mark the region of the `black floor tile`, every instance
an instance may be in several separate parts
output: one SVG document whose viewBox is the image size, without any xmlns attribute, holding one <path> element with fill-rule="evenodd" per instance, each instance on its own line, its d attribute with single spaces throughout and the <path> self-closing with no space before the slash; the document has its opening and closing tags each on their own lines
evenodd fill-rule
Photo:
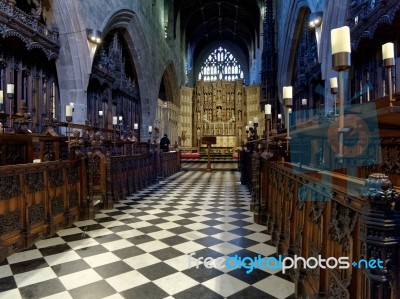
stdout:
<svg viewBox="0 0 400 299">
<path fill-rule="evenodd" d="M 43 256 L 47 256 L 64 252 L 72 250 L 70 246 L 69 245 L 65 243 L 66 244 L 61 244 L 53 246 L 41 248 L 39 250 Z"/>
<path fill-rule="evenodd" d="M 147 253 L 146 252 L 138 247 L 132 245 L 132 246 L 121 249 L 114 251 L 113 252 L 114 255 L 121 259 L 125 259 L 143 254 Z"/>
<path fill-rule="evenodd" d="M 168 260 L 182 255 L 184 254 L 180 251 L 170 247 L 168 248 L 167 248 L 151 252 L 152 255 L 163 261 Z"/>
<path fill-rule="evenodd" d="M 60 282 L 58 278 L 56 278 L 23 287 L 22 286 L 19 290 L 22 298 L 26 299 L 41 298 L 56 294 L 65 291 L 66 289 L 62 283 Z M 1 293 L 0 296 L 1 298 Z"/>
<path fill-rule="evenodd" d="M 260 290 L 251 286 L 250 286 L 226 298 L 229 299 L 277 299 L 277 298 L 264 292 L 263 292 Z"/>
<path fill-rule="evenodd" d="M 207 237 L 206 237 L 194 240 L 193 242 L 195 242 L 204 246 L 209 247 L 210 247 L 217 244 L 223 243 L 223 241 L 219 239 L 209 236 Z"/>
<path fill-rule="evenodd" d="M 174 223 L 176 223 L 180 225 L 188 225 L 196 222 L 189 219 L 182 219 L 180 220 L 174 221 Z"/>
<path fill-rule="evenodd" d="M 37 258 L 39 259 L 34 259 L 17 263 L 11 264 L 10 265 L 13 275 L 14 275 L 34 270 L 44 268 L 49 266 L 44 258 Z"/>
<path fill-rule="evenodd" d="M 146 234 L 148 234 L 162 230 L 162 229 L 156 226 L 148 226 L 146 227 L 145 227 L 140 228 L 136 229 Z"/>
<path fill-rule="evenodd" d="M 160 241 L 161 241 L 166 244 L 170 246 L 172 246 L 180 244 L 187 242 L 188 242 L 188 240 L 184 238 L 177 235 L 175 236 L 173 236 L 161 239 Z"/>
<path fill-rule="evenodd" d="M 133 270 L 134 269 L 127 264 L 122 261 L 116 261 L 118 262 L 111 263 L 97 267 L 93 269 L 104 279 L 114 276 L 122 274 Z"/>
<path fill-rule="evenodd" d="M 125 239 L 127 240 L 133 244 L 136 245 L 152 241 L 156 240 L 155 239 L 149 236 L 145 235 L 139 235 L 141 236 L 136 236 L 131 238 Z"/>
<path fill-rule="evenodd" d="M 1 296 L 1 292 L 3 292 L 11 290 L 17 287 L 15 280 L 13 276 L 8 276 L 6 277 L 0 278 L 0 298 Z"/>
<path fill-rule="evenodd" d="M 176 294 L 172 296 L 176 299 L 188 299 L 192 298 L 201 299 L 223 299 L 224 297 L 220 295 L 206 287 L 202 285 L 197 285 L 193 287 Z"/>
<path fill-rule="evenodd" d="M 108 252 L 108 250 L 102 246 L 100 245 L 97 245 L 93 246 L 82 248 L 75 250 L 77 254 L 78 254 L 83 258 L 99 254 Z"/>
<path fill-rule="evenodd" d="M 106 281 L 102 280 L 84 286 L 73 289 L 69 291 L 70 295 L 75 299 L 83 299 L 81 298 L 90 299 L 95 299 L 102 298 L 115 294 L 116 292 L 113 287 L 110 286 Z"/>
<path fill-rule="evenodd" d="M 181 272 L 184 273 L 184 274 L 201 283 L 218 276 L 224 274 L 224 272 L 214 268 L 209 269 L 204 266 L 203 264 L 199 264 L 197 269 L 195 262 L 191 265 L 192 267 Z"/>
<path fill-rule="evenodd" d="M 212 235 L 217 234 L 222 232 L 224 231 L 213 227 L 208 227 L 210 228 L 205 228 L 198 231 L 207 235 Z"/>
<path fill-rule="evenodd" d="M 174 228 L 168 229 L 168 231 L 178 235 L 181 234 L 183 234 L 187 232 L 191 232 L 192 230 L 188 228 L 181 226 L 180 227 L 176 227 Z"/>
<path fill-rule="evenodd" d="M 125 231 L 132 230 L 133 228 L 131 226 L 127 225 L 119 225 L 121 226 L 116 226 L 108 228 L 111 231 L 115 233 Z M 123 222 L 126 220 L 119 220 Z M 127 221 L 130 219 L 126 219 Z"/>
<path fill-rule="evenodd" d="M 255 233 L 255 231 L 243 228 L 239 228 L 231 230 L 228 232 L 236 234 L 240 236 L 244 236 L 249 235 Z"/>
<path fill-rule="evenodd" d="M 74 260 L 76 261 L 72 261 L 60 264 L 54 265 L 51 267 L 54 273 L 59 277 L 77 272 L 84 270 L 90 269 L 91 267 L 83 260 Z"/>
<path fill-rule="evenodd" d="M 244 237 L 242 237 L 228 241 L 230 243 L 241 247 L 244 248 L 250 247 L 254 245 L 258 244 L 258 242 L 250 239 L 248 239 Z"/>
<path fill-rule="evenodd" d="M 176 269 L 162 262 L 161 262 L 145 267 L 136 270 L 145 276 L 152 281 L 172 274 L 178 272 Z"/>
<path fill-rule="evenodd" d="M 75 234 L 63 236 L 61 238 L 66 242 L 71 242 L 80 240 L 90 238 L 90 236 L 83 232 L 81 233 Z"/>
<path fill-rule="evenodd" d="M 166 292 L 150 281 L 149 283 L 147 283 L 131 289 L 129 289 L 120 293 L 124 298 L 128 299 L 135 298 L 139 299 L 143 298 L 148 299 L 160 299 L 170 296 Z"/>
<path fill-rule="evenodd" d="M 230 275 L 240 280 L 252 285 L 253 284 L 257 283 L 257 282 L 270 276 L 271 274 L 256 268 L 252 269 L 247 269 L 243 267 L 242 269 L 237 268 L 227 273 Z"/>
<path fill-rule="evenodd" d="M 104 235 L 93 238 L 99 243 L 102 244 L 114 241 L 120 240 L 123 239 L 119 236 L 115 234 L 107 234 L 109 235 Z"/>
</svg>

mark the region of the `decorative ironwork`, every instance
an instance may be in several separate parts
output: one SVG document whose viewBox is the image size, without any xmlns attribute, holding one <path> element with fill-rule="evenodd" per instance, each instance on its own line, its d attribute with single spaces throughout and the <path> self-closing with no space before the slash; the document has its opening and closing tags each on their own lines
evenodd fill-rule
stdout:
<svg viewBox="0 0 400 299">
<path fill-rule="evenodd" d="M 0 236 L 9 232 L 15 231 L 20 229 L 21 221 L 19 212 L 12 212 L 14 213 L 9 213 L 2 215 L 0 215 Z"/>
<path fill-rule="evenodd" d="M 14 176 L 1 177 L 0 180 L 0 200 L 7 199 L 21 195 L 21 185 L 20 181 L 19 176 L 16 175 Z"/>
<path fill-rule="evenodd" d="M 44 220 L 45 218 L 45 209 L 43 203 L 38 203 L 40 204 L 36 204 L 29 206 L 28 207 L 28 223 L 32 225 L 33 224 L 37 223 Z"/>
<path fill-rule="evenodd" d="M 64 181 L 63 173 L 63 169 L 53 169 L 48 171 L 48 175 L 51 187 L 58 187 L 63 185 Z"/>
<path fill-rule="evenodd" d="M 43 190 L 45 186 L 44 183 L 44 173 L 42 172 L 33 172 L 31 173 L 26 173 L 24 177 L 27 188 L 29 193 L 34 193 Z"/>
</svg>

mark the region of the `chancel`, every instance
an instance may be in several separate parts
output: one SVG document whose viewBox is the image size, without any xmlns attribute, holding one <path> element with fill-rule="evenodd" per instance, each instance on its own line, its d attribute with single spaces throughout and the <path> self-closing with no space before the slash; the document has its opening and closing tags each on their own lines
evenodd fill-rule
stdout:
<svg viewBox="0 0 400 299">
<path fill-rule="evenodd" d="M 337 298 L 400 299 L 400 92 L 400 47 L 400 2 L 396 0 L 353 1 L 241 0 L 74 1 L 0 0 L 0 298 L 137 298 L 141 299 L 186 298 Z M 168 137 L 168 147 L 159 146 L 164 135 Z"/>
</svg>

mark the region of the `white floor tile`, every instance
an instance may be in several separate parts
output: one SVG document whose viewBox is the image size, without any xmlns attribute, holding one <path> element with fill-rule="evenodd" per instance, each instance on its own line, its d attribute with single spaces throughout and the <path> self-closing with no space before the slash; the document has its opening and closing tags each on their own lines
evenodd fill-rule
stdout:
<svg viewBox="0 0 400 299">
<path fill-rule="evenodd" d="M 47 280 L 52 279 L 57 277 L 53 270 L 51 268 L 47 267 L 48 268 L 44 268 L 30 271 L 19 274 L 14 275 L 14 278 L 16 283 L 19 288 L 22 287 L 41 282 Z"/>
<path fill-rule="evenodd" d="M 97 281 L 102 280 L 102 277 L 96 273 L 93 269 L 89 269 L 85 270 L 66 275 L 59 277 L 60 280 L 63 284 L 67 290 L 69 290 L 89 284 Z"/>
<path fill-rule="evenodd" d="M 123 260 L 124 262 L 130 266 L 135 269 L 138 269 L 155 264 L 161 261 L 157 258 L 153 256 L 149 253 L 145 253 L 147 254 L 144 254 L 133 257 Z"/>
<path fill-rule="evenodd" d="M 192 287 L 198 284 L 196 281 L 184 274 L 180 272 L 178 272 L 162 278 L 158 279 L 153 282 L 154 283 L 169 294 L 171 295 L 175 294 Z"/>
<path fill-rule="evenodd" d="M 107 264 L 115 262 L 121 260 L 117 256 L 110 252 L 105 253 L 99 254 L 84 258 L 84 261 L 88 264 L 93 268 Z"/>
<path fill-rule="evenodd" d="M 35 249 L 31 250 L 16 253 L 12 255 L 7 258 L 9 264 L 17 263 L 34 259 L 43 257 L 39 250 Z"/>
<path fill-rule="evenodd" d="M 135 270 L 133 271 L 127 272 L 120 275 L 116 276 L 106 279 L 107 283 L 109 283 L 117 292 L 121 292 L 128 289 L 141 285 L 150 281 L 150 280 Z"/>
<path fill-rule="evenodd" d="M 223 274 L 207 281 L 202 283 L 205 286 L 219 294 L 224 297 L 227 297 L 235 293 L 240 291 L 245 288 L 249 286 L 248 284 L 227 274 Z"/>
<path fill-rule="evenodd" d="M 253 287 L 255 287 L 265 292 L 274 296 L 279 299 L 283 299 L 293 294 L 294 290 L 294 283 L 292 283 L 279 277 L 272 275 L 254 284 Z"/>
</svg>

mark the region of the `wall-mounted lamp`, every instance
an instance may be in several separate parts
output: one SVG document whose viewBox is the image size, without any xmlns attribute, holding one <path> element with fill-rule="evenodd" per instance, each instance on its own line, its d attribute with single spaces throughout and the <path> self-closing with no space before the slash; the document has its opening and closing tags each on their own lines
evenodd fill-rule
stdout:
<svg viewBox="0 0 400 299">
<path fill-rule="evenodd" d="M 320 27 L 322 23 L 323 13 L 322 11 L 317 11 L 319 12 L 314 12 L 309 15 L 308 22 L 310 28 Z"/>
<path fill-rule="evenodd" d="M 86 29 L 87 37 L 89 41 L 96 44 L 100 44 L 102 40 L 101 39 L 101 31 L 93 29 Z"/>
</svg>

